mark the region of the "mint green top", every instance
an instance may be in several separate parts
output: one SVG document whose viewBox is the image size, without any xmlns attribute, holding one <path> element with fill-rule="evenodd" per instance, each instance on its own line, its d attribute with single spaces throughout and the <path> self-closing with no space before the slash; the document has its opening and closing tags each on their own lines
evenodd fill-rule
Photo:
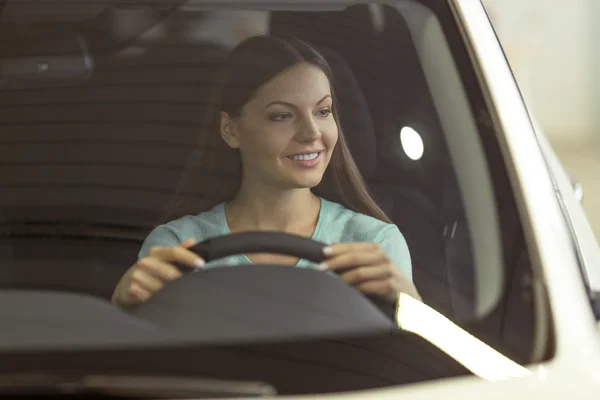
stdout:
<svg viewBox="0 0 600 400">
<path fill-rule="evenodd" d="M 406 241 L 396 225 L 386 223 L 372 217 L 352 211 L 339 204 L 321 198 L 321 205 L 316 228 L 311 238 L 315 240 L 326 244 L 350 242 L 373 242 L 379 244 L 405 276 L 412 280 L 412 271 L 410 254 Z M 150 248 L 156 246 L 170 247 L 175 246 L 189 238 L 194 238 L 197 242 L 231 233 L 226 220 L 224 202 L 210 210 L 196 215 L 189 215 L 159 226 L 150 233 L 144 242 L 139 254 L 140 258 L 146 255 Z M 206 263 L 206 269 L 215 266 L 229 266 L 253 263 L 246 255 L 237 255 Z M 315 263 L 302 259 L 297 262 L 296 267 L 317 268 Z"/>
</svg>

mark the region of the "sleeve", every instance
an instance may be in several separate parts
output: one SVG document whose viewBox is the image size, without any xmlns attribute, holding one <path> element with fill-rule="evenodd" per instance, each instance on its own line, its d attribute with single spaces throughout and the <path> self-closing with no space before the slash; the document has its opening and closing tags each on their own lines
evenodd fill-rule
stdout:
<svg viewBox="0 0 600 400">
<path fill-rule="evenodd" d="M 142 246 L 138 255 L 138 259 L 140 259 L 147 255 L 147 254 L 152 247 L 171 247 L 179 245 L 181 242 L 175 232 L 169 227 L 165 225 L 160 225 L 152 231 L 150 233 L 143 242 Z"/>
<path fill-rule="evenodd" d="M 413 280 L 412 271 L 412 265 L 410 253 L 406 240 L 396 225 L 390 224 L 377 235 L 377 239 L 375 240 L 392 260 L 404 275 L 412 281 Z"/>
</svg>

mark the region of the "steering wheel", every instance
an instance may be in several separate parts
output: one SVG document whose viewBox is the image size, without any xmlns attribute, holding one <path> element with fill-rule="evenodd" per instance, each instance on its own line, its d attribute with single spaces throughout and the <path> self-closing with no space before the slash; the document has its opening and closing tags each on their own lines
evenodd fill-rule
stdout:
<svg viewBox="0 0 600 400">
<path fill-rule="evenodd" d="M 267 253 L 287 255 L 305 259 L 315 263 L 319 263 L 325 259 L 323 250 L 326 245 L 311 239 L 295 235 L 272 231 L 256 231 L 254 232 L 245 232 L 226 235 L 206 240 L 197 244 L 190 249 L 200 256 L 207 262 L 233 255 L 249 253 Z"/>
<path fill-rule="evenodd" d="M 151 322 L 159 327 L 171 330 L 179 335 L 190 335 L 194 340 L 221 341 L 274 340 L 278 338 L 375 334 L 396 329 L 396 325 L 376 304 L 333 274 L 313 269 L 274 265 L 245 265 L 217 267 L 203 269 L 168 284 L 133 312 L 138 317 Z M 209 239 L 189 248 L 208 262 L 230 256 L 248 253 L 269 253 L 293 256 L 316 263 L 324 260 L 323 249 L 325 244 L 306 238 L 285 233 L 260 231 L 239 233 Z"/>
</svg>

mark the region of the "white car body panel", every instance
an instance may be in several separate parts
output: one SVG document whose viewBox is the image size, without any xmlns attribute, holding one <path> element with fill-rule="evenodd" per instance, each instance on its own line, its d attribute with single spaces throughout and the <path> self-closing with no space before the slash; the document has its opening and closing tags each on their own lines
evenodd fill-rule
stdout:
<svg viewBox="0 0 600 400">
<path fill-rule="evenodd" d="M 572 238 L 556 196 L 552 179 L 521 95 L 482 5 L 479 0 L 455 0 L 457 15 L 471 45 L 475 60 L 479 67 L 492 108 L 497 114 L 497 123 L 504 132 L 500 139 L 511 177 L 515 186 L 525 231 L 530 245 L 538 254 L 532 254 L 534 264 L 540 267 L 539 272 L 545 279 L 557 343 L 556 357 L 550 365 L 570 365 L 566 370 L 575 371 L 588 360 L 594 365 L 600 365 L 600 346 L 597 330 L 597 324 L 593 316 L 578 264 L 577 255 L 572 245 Z M 595 378 L 600 377 L 590 369 L 580 371 L 582 375 L 589 374 Z"/>
<path fill-rule="evenodd" d="M 555 180 L 557 187 L 574 230 L 575 237 L 582 259 L 582 263 L 591 289 L 600 293 L 600 247 L 595 236 L 592 228 L 585 214 L 584 210 L 575 194 L 570 179 L 546 137 L 543 134 L 542 130 L 532 116 L 532 121 L 538 136 L 539 141 Z"/>
</svg>

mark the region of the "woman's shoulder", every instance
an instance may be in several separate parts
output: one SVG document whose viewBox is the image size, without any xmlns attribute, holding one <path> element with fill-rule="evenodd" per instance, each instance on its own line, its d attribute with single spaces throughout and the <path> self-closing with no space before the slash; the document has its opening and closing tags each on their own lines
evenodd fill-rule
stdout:
<svg viewBox="0 0 600 400">
<path fill-rule="evenodd" d="M 224 216 L 222 203 L 209 210 L 195 215 L 187 215 L 160 225 L 152 230 L 145 240 L 139 255 L 140 257 L 147 253 L 150 248 L 158 246 L 163 247 L 175 246 L 190 238 L 194 238 L 197 242 L 221 235 L 226 234 L 226 228 L 223 222 Z"/>
<path fill-rule="evenodd" d="M 375 218 L 349 209 L 340 204 L 331 202 L 326 202 L 326 215 L 323 228 L 319 235 L 318 239 L 326 243 L 361 242 L 370 242 L 379 244 L 388 256 L 392 259 L 394 263 L 408 278 L 412 280 L 412 263 L 409 249 L 406 240 L 396 225 L 379 220 Z"/>
<path fill-rule="evenodd" d="M 211 209 L 195 215 L 187 215 L 158 226 L 156 229 L 168 230 L 174 233 L 181 241 L 185 240 L 189 237 L 194 237 L 198 240 L 207 238 L 206 236 L 212 236 L 224 234 L 223 229 L 224 229 L 223 220 L 224 216 L 223 211 L 223 204 L 219 204 Z"/>
<path fill-rule="evenodd" d="M 395 224 L 388 223 L 362 213 L 351 210 L 341 204 L 326 200 L 325 201 L 326 208 L 324 229 L 325 236 L 333 237 L 334 241 L 345 242 L 368 241 L 372 242 L 389 232 L 400 233 Z"/>
</svg>

